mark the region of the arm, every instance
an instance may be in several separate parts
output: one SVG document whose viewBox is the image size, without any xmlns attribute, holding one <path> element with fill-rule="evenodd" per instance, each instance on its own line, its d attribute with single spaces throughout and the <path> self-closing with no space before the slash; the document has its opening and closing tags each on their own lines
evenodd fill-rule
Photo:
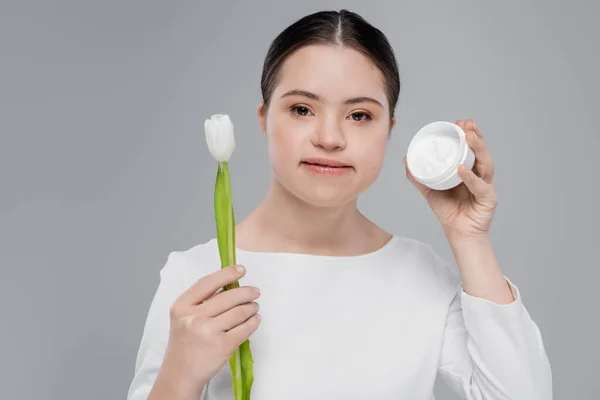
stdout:
<svg viewBox="0 0 600 400">
<path fill-rule="evenodd" d="M 439 365 L 440 376 L 463 398 L 469 400 L 552 400 L 552 379 L 550 366 L 539 329 L 525 308 L 518 288 L 503 275 L 495 260 L 491 246 L 487 238 L 467 239 L 449 238 L 449 242 L 458 265 L 461 284 L 450 306 Z"/>
<path fill-rule="evenodd" d="M 185 283 L 183 278 L 186 272 L 184 262 L 177 253 L 172 252 L 169 256 L 165 265 L 160 272 L 160 283 L 151 303 L 145 324 L 136 360 L 134 375 L 129 388 L 127 400 L 185 400 L 189 399 L 197 400 L 204 396 L 204 385 L 194 386 L 180 378 L 183 374 L 179 373 L 175 363 L 170 363 L 167 351 L 170 327 L 170 308 L 179 295 L 185 290 Z"/>
<path fill-rule="evenodd" d="M 163 363 L 163 367 L 158 374 L 147 400 L 197 400 L 201 398 L 199 393 L 204 393 L 205 384 L 199 389 L 192 388 L 185 382 L 180 380 L 178 374 L 174 372 L 177 369 L 165 367 L 166 363 Z"/>
<path fill-rule="evenodd" d="M 491 243 L 487 235 L 482 236 L 466 238 L 447 236 L 458 267 L 463 288 L 466 293 L 473 297 L 485 299 L 497 304 L 508 304 L 515 301 L 514 295 L 509 284 L 496 261 Z"/>
</svg>

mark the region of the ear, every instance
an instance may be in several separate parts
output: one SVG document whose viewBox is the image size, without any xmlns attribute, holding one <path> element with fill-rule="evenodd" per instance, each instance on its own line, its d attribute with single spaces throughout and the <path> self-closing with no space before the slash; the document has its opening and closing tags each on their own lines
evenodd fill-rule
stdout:
<svg viewBox="0 0 600 400">
<path fill-rule="evenodd" d="M 259 119 L 259 120 L 260 127 L 262 131 L 266 136 L 266 115 L 265 111 L 266 111 L 265 107 L 264 102 L 260 102 L 260 103 L 257 109 L 257 115 Z"/>
</svg>

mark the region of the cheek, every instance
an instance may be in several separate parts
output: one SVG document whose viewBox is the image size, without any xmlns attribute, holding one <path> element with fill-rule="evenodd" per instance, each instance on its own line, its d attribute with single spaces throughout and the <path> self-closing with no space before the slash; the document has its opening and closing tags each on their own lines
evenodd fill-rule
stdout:
<svg viewBox="0 0 600 400">
<path fill-rule="evenodd" d="M 282 116 L 274 116 L 267 125 L 267 136 L 269 153 L 273 166 L 282 166 L 285 164 L 293 165 L 291 163 L 300 157 L 299 152 L 302 136 L 301 132 L 297 131 L 300 128 Z"/>
<path fill-rule="evenodd" d="M 381 171 L 387 146 L 387 137 L 379 137 L 379 135 L 372 140 L 365 141 L 360 145 L 361 150 L 359 156 L 358 164 L 364 179 L 368 182 L 372 182 L 377 178 Z"/>
</svg>

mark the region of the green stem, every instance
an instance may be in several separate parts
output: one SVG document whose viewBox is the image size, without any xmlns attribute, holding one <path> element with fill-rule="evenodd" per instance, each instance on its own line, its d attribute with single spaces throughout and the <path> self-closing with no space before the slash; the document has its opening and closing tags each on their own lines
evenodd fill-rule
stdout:
<svg viewBox="0 0 600 400">
<path fill-rule="evenodd" d="M 230 179 L 227 162 L 219 163 L 217 174 L 217 181 L 215 187 L 215 211 L 217 227 L 217 234 L 219 251 L 221 260 L 221 268 L 236 264 L 235 227 L 235 221 L 233 209 Z M 253 361 L 249 345 L 249 340 L 247 340 L 235 350 L 230 359 L 230 364 L 232 375 L 232 382 L 235 400 L 250 400 L 250 393 L 253 380 L 253 373 L 252 369 Z M 224 290 L 230 290 L 239 287 L 239 280 L 225 286 Z"/>
<path fill-rule="evenodd" d="M 232 200 L 230 179 L 227 162 L 222 162 L 225 183 L 225 191 L 228 202 L 227 206 L 228 212 L 226 213 L 227 217 L 227 257 L 228 265 L 233 265 L 236 263 L 235 250 L 235 222 L 233 216 L 233 207 Z M 234 388 L 235 400 L 243 400 L 244 389 L 244 385 L 242 373 L 242 361 L 240 355 L 240 348 L 238 347 L 234 352 L 231 358 L 233 366 L 232 367 L 232 372 L 234 376 L 233 380 Z M 234 287 L 239 287 L 239 283 L 238 281 L 233 283 Z"/>
<path fill-rule="evenodd" d="M 232 373 L 232 382 L 234 390 L 234 396 L 235 400 L 244 400 L 244 383 L 242 373 L 242 365 L 240 351 L 239 346 L 234 352 L 230 360 L 230 366 Z"/>
<path fill-rule="evenodd" d="M 230 178 L 227 161 L 222 163 L 225 182 L 225 187 L 226 197 L 228 201 L 228 209 L 227 216 L 228 220 L 227 227 L 228 225 L 227 236 L 228 261 L 232 266 L 236 263 L 235 240 L 235 222 L 234 218 L 233 209 Z"/>
</svg>

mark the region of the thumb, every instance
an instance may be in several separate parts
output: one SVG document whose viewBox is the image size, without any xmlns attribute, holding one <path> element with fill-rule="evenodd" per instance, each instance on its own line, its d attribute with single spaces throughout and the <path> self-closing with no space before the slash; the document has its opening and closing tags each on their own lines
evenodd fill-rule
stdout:
<svg viewBox="0 0 600 400">
<path fill-rule="evenodd" d="M 403 159 L 404 162 L 406 175 L 409 180 L 419 191 L 426 199 L 432 189 L 426 186 L 415 180 L 415 179 L 409 169 L 407 163 L 407 158 L 405 155 Z"/>
</svg>

